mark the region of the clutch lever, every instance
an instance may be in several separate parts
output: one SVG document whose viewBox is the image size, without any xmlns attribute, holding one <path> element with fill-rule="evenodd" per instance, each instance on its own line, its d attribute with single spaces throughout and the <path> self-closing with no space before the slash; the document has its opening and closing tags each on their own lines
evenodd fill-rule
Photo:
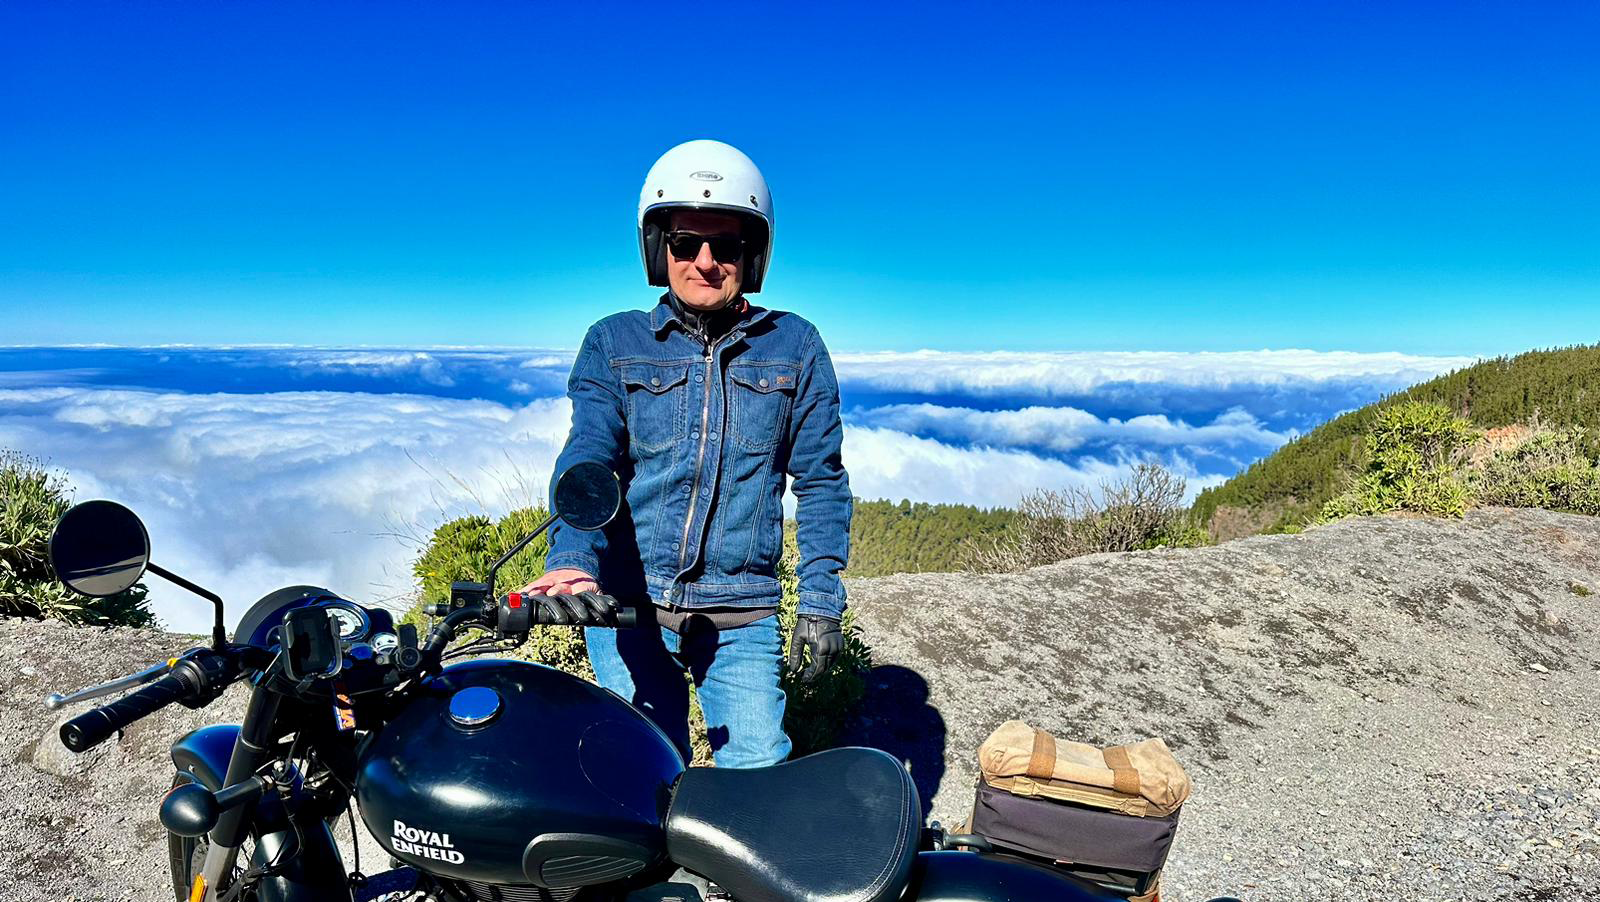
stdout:
<svg viewBox="0 0 1600 902">
<path fill-rule="evenodd" d="M 100 698 L 152 682 L 169 673 L 179 658 L 172 658 L 167 661 L 138 672 L 104 683 L 79 690 L 68 694 L 52 693 L 46 697 L 44 703 L 47 709 L 54 710 L 75 702 Z"/>
</svg>

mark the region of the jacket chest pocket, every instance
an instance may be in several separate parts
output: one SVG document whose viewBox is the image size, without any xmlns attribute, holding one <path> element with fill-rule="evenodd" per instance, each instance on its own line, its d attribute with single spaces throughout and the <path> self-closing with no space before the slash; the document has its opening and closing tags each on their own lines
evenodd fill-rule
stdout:
<svg viewBox="0 0 1600 902">
<path fill-rule="evenodd" d="M 736 364 L 728 366 L 731 430 L 741 446 L 750 451 L 769 451 L 779 444 L 787 432 L 799 375 L 799 366 L 792 364 L 773 363 L 769 364 Z"/>
<path fill-rule="evenodd" d="M 631 446 L 640 451 L 658 452 L 671 447 L 683 439 L 687 414 L 688 365 L 626 364 L 618 367 L 619 377 L 626 392 L 625 416 Z"/>
</svg>

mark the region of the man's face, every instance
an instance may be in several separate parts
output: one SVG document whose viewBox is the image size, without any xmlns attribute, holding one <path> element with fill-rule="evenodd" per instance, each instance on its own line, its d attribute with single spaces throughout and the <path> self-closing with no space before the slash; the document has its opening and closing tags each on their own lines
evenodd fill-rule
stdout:
<svg viewBox="0 0 1600 902">
<path fill-rule="evenodd" d="M 670 288 L 690 308 L 707 311 L 720 309 L 737 297 L 741 289 L 745 255 L 740 253 L 738 262 L 720 262 L 713 256 L 712 243 L 702 241 L 696 253 L 684 260 L 675 257 L 669 241 L 666 256 Z M 728 214 L 700 211 L 687 210 L 672 212 L 668 225 L 669 232 L 685 232 L 707 237 L 741 235 L 741 226 L 738 218 Z"/>
</svg>

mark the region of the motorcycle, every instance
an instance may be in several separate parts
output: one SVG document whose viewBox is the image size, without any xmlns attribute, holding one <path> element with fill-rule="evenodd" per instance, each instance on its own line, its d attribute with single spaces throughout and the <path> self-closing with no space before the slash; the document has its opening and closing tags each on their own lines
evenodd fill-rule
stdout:
<svg viewBox="0 0 1600 902">
<path fill-rule="evenodd" d="M 51 708 L 140 687 L 119 699 L 70 718 L 58 730 L 65 747 L 81 753 L 170 703 L 201 709 L 238 681 L 251 685 L 243 722 L 203 726 L 172 743 L 173 783 L 160 805 L 177 902 L 351 902 L 389 884 L 390 898 L 451 902 L 695 902 L 708 881 L 737 902 L 983 902 L 1005 900 L 1080 902 L 1118 898 L 1047 866 L 994 851 L 981 839 L 923 826 L 917 789 L 900 761 L 878 750 L 841 747 L 762 769 L 689 768 L 661 729 L 619 695 L 552 668 L 519 660 L 455 658 L 518 647 L 535 623 L 631 628 L 638 612 L 603 594 L 539 596 L 495 592 L 496 572 L 558 518 L 576 529 L 598 530 L 616 516 L 622 499 L 616 475 L 600 464 L 578 464 L 562 474 L 553 493 L 551 517 L 492 564 L 483 582 L 456 582 L 426 638 L 382 608 L 366 607 L 314 586 L 288 586 L 256 601 L 228 638 L 221 597 L 151 562 L 148 532 L 133 511 L 109 501 L 85 501 L 63 515 L 50 541 L 57 576 L 79 594 L 102 597 L 124 592 L 149 572 L 210 600 L 215 612 L 211 643 L 126 678 L 46 700 Z M 347 870 L 329 826 L 350 813 L 352 798 L 365 827 L 391 857 L 391 870 L 368 879 Z"/>
</svg>

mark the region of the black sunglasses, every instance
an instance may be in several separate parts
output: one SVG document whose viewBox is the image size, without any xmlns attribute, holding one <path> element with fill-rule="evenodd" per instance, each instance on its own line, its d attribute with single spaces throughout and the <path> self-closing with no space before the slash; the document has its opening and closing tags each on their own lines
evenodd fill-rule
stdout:
<svg viewBox="0 0 1600 902">
<path fill-rule="evenodd" d="M 744 247 L 744 241 L 740 236 L 731 234 L 704 235 L 684 230 L 666 232 L 667 245 L 673 257 L 679 260 L 692 260 L 697 257 L 703 244 L 709 244 L 714 261 L 721 263 L 736 263 L 742 258 Z"/>
</svg>

